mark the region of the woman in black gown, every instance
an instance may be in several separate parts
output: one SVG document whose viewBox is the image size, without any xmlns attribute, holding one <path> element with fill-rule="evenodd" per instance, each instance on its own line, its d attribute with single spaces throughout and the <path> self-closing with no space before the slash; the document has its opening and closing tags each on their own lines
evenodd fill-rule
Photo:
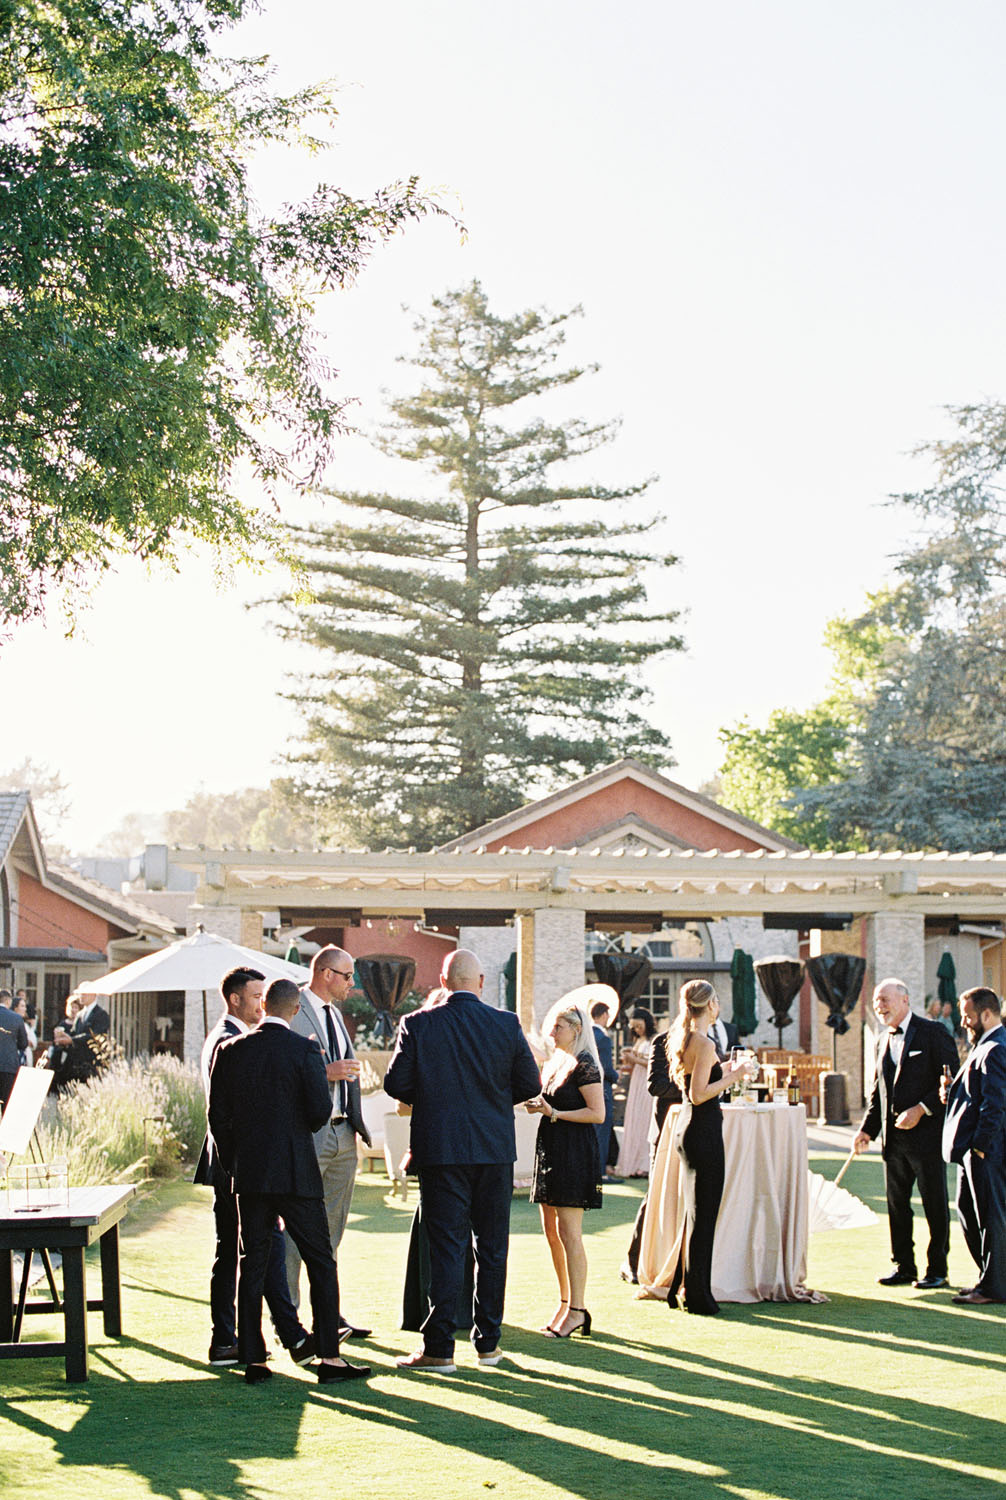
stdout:
<svg viewBox="0 0 1006 1500">
<path fill-rule="evenodd" d="M 711 1289 L 711 1267 L 715 1229 L 724 1183 L 724 1160 L 720 1095 L 746 1074 L 745 1066 L 722 1068 L 708 1031 L 720 1013 L 714 986 L 703 980 L 686 982 L 680 991 L 679 1010 L 668 1045 L 672 1074 L 685 1095 L 676 1123 L 674 1144 L 682 1160 L 685 1211 L 681 1256 L 669 1290 L 668 1307 L 674 1309 L 683 1283 L 683 1307 L 690 1313 L 712 1315 L 720 1311 Z"/>
<path fill-rule="evenodd" d="M 541 1218 L 559 1287 L 559 1308 L 542 1330 L 550 1337 L 566 1338 L 574 1333 L 589 1336 L 592 1324 L 585 1303 L 587 1265 L 582 1236 L 583 1212 L 601 1205 L 601 1162 L 595 1125 L 604 1120 L 603 1084 L 590 1019 L 579 1006 L 559 1002 L 544 1023 L 543 1032 L 552 1039 L 556 1049 L 542 1071 L 542 1094 L 524 1106 L 529 1112 L 543 1115 L 538 1131 L 530 1201 L 540 1204 Z"/>
</svg>

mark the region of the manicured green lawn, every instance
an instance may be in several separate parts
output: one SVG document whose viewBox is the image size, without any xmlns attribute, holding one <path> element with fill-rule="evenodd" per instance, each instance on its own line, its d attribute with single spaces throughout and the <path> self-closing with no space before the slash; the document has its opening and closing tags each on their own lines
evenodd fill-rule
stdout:
<svg viewBox="0 0 1006 1500">
<path fill-rule="evenodd" d="M 513 1500 L 740 1497 L 744 1500 L 1002 1500 L 1006 1483 L 1006 1432 L 998 1419 L 1006 1392 L 1006 1309 L 958 1309 L 942 1293 L 883 1295 L 875 1279 L 888 1265 L 886 1225 L 812 1237 L 808 1283 L 828 1294 L 828 1304 L 730 1306 L 716 1319 L 692 1318 L 637 1299 L 616 1275 L 640 1193 L 634 1185 L 611 1189 L 602 1212 L 588 1216 L 594 1338 L 555 1343 L 534 1332 L 553 1306 L 551 1273 L 533 1209 L 515 1199 L 505 1363 L 483 1371 L 463 1344 L 454 1378 L 397 1374 L 393 1358 L 417 1342 L 398 1328 L 400 1287 L 411 1208 L 387 1197 L 384 1177 L 363 1175 L 340 1265 L 346 1311 L 375 1326 L 375 1337 L 346 1351 L 376 1366 L 371 1382 L 322 1389 L 277 1347 L 276 1376 L 266 1387 L 246 1388 L 238 1372 L 208 1369 L 207 1275 L 212 1241 L 208 1190 L 165 1184 L 131 1211 L 123 1241 L 124 1338 L 105 1340 L 99 1314 L 91 1314 L 91 1379 L 85 1387 L 66 1386 L 60 1361 L 8 1362 L 0 1367 L 0 1492 L 5 1500 L 135 1500 L 139 1497 L 382 1497 L 450 1500 L 490 1493 Z M 854 1163 L 844 1184 L 880 1208 L 881 1168 L 875 1159 Z M 955 1223 L 951 1271 L 958 1285 L 973 1278 Z M 34 1318 L 32 1336 L 59 1337 L 50 1319 Z M 813 1164 L 833 1176 L 835 1158 Z"/>
</svg>

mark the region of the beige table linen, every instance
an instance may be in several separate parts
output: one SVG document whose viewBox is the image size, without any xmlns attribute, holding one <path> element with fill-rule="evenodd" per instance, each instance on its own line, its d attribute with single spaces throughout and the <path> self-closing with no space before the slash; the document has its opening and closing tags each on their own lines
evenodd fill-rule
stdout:
<svg viewBox="0 0 1006 1500">
<path fill-rule="evenodd" d="M 723 1106 L 725 1186 L 716 1228 L 711 1277 L 713 1296 L 724 1302 L 803 1301 L 811 1295 L 805 1287 L 808 1231 L 808 1175 L 805 1107 L 784 1105 L 748 1106 Z M 669 1111 L 659 1140 L 649 1186 L 649 1200 L 642 1236 L 638 1268 L 640 1294 L 666 1298 L 680 1256 L 684 1209 L 679 1156 L 673 1145 L 678 1108 Z"/>
</svg>

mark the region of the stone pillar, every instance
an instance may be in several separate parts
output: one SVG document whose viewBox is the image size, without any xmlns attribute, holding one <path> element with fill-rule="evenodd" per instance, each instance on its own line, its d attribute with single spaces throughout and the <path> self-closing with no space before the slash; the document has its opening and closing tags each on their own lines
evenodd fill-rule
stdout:
<svg viewBox="0 0 1006 1500">
<path fill-rule="evenodd" d="M 867 972 L 857 1005 L 848 1018 L 849 1030 L 837 1040 L 837 1070 L 847 1076 L 847 1102 L 854 1117 L 863 1097 L 863 1027 L 872 990 Z M 866 958 L 866 920 L 858 917 L 847 931 L 810 931 L 810 958 L 830 953 L 845 953 Z M 831 1057 L 834 1043 L 834 1032 L 824 1024 L 828 1010 L 813 991 L 811 998 L 811 1052 Z"/>
<path fill-rule="evenodd" d="M 240 916 L 240 936 L 239 941 L 242 946 L 258 951 L 262 951 L 263 933 L 262 912 L 254 910 L 241 909 Z"/>
<path fill-rule="evenodd" d="M 517 973 L 518 1013 L 525 1031 L 537 1029 L 551 1005 L 569 991 L 585 984 L 585 959 L 584 954 L 585 912 L 566 908 L 542 908 L 529 913 L 517 913 L 518 967 Z"/>
<path fill-rule="evenodd" d="M 863 1083 L 864 1091 L 872 1086 L 872 1073 L 877 1027 L 872 1010 L 872 995 L 876 986 L 887 978 L 900 978 L 908 987 L 912 1009 L 920 1014 L 924 1014 L 925 978 L 925 920 L 922 914 L 880 911 L 865 919 L 865 954 L 867 965 L 864 985 L 863 1021 L 860 1036 L 862 1053 L 865 1057 Z"/>
<path fill-rule="evenodd" d="M 496 1008 L 505 1008 L 505 999 L 502 994 L 502 983 L 503 969 L 516 947 L 516 935 L 512 926 L 478 927 L 462 926 L 459 930 L 458 948 L 468 948 L 477 954 L 482 963 L 485 980 L 482 1000 Z"/>
<path fill-rule="evenodd" d="M 207 1029 L 213 1026 L 221 1014 L 222 1004 L 217 985 L 213 985 L 208 991 L 190 990 L 185 992 L 183 1055 L 186 1061 L 198 1062 Z M 236 943 L 242 943 L 242 913 L 240 908 L 228 906 L 211 906 L 195 903 L 186 910 L 186 934 L 191 937 L 201 924 L 206 931 Z"/>
<path fill-rule="evenodd" d="M 922 1014 L 924 1010 L 925 982 L 924 945 L 924 918 L 921 914 L 880 911 L 867 919 L 866 980 L 872 998 L 872 989 L 886 978 L 899 978 L 908 988 L 913 1009 Z"/>
</svg>

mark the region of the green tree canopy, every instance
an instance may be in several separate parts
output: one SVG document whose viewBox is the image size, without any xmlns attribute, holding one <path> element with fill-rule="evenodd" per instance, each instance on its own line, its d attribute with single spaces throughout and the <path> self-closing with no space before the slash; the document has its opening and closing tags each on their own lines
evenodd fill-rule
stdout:
<svg viewBox="0 0 1006 1500">
<path fill-rule="evenodd" d="M 428 847 L 519 805 L 531 793 L 630 753 L 669 763 L 669 743 L 642 715 L 641 666 L 657 654 L 680 648 L 672 611 L 649 607 L 641 570 L 673 565 L 674 557 L 653 555 L 637 541 L 654 523 L 638 509 L 648 483 L 611 487 L 578 479 L 576 461 L 613 438 L 614 424 L 547 418 L 548 395 L 583 378 L 586 369 L 559 365 L 568 314 L 530 310 L 506 318 L 491 311 L 478 281 L 435 300 L 431 317 L 418 321 L 419 352 L 409 361 L 424 373 L 418 390 L 391 403 L 396 421 L 377 442 L 383 452 L 433 477 L 429 494 L 333 493 L 338 519 L 291 533 L 313 587 L 311 602 L 288 601 L 287 633 L 318 648 L 322 664 L 293 694 L 306 716 L 305 746 L 296 768 L 299 795 L 349 821 L 356 836 L 369 841 Z"/>
<path fill-rule="evenodd" d="M 285 484 L 305 487 L 319 480 L 340 424 L 340 403 L 332 396 L 311 330 L 311 296 L 354 277 L 373 245 L 427 207 L 411 180 L 359 201 L 327 185 L 276 216 L 260 212 L 251 200 L 247 172 L 249 154 L 260 143 L 301 139 L 302 121 L 328 122 L 334 110 L 324 87 L 281 98 L 269 92 L 267 60 L 222 61 L 213 53 L 220 33 L 241 18 L 249 0 L 0 0 L 0 502 L 5 522 L 0 554 L 0 617 L 11 621 L 38 611 L 53 580 L 80 581 L 120 552 L 170 560 L 186 535 L 245 551 L 277 536 L 275 517 L 247 499 L 249 474 L 274 497 Z"/>
<path fill-rule="evenodd" d="M 836 661 L 836 687 L 833 696 L 804 715 L 773 715 L 766 732 L 743 725 L 722 735 L 728 749 L 723 778 L 726 801 L 746 812 L 763 784 L 776 812 L 763 820 L 815 846 L 1006 850 L 1006 514 L 1003 483 L 1006 476 L 1006 408 L 996 404 L 956 409 L 958 436 L 927 448 L 937 464 L 936 482 L 924 491 L 897 497 L 921 528 L 917 538 L 898 560 L 893 586 L 869 596 L 860 616 L 831 623 L 828 639 Z M 814 757 L 815 732 L 831 722 L 835 743 Z"/>
</svg>

